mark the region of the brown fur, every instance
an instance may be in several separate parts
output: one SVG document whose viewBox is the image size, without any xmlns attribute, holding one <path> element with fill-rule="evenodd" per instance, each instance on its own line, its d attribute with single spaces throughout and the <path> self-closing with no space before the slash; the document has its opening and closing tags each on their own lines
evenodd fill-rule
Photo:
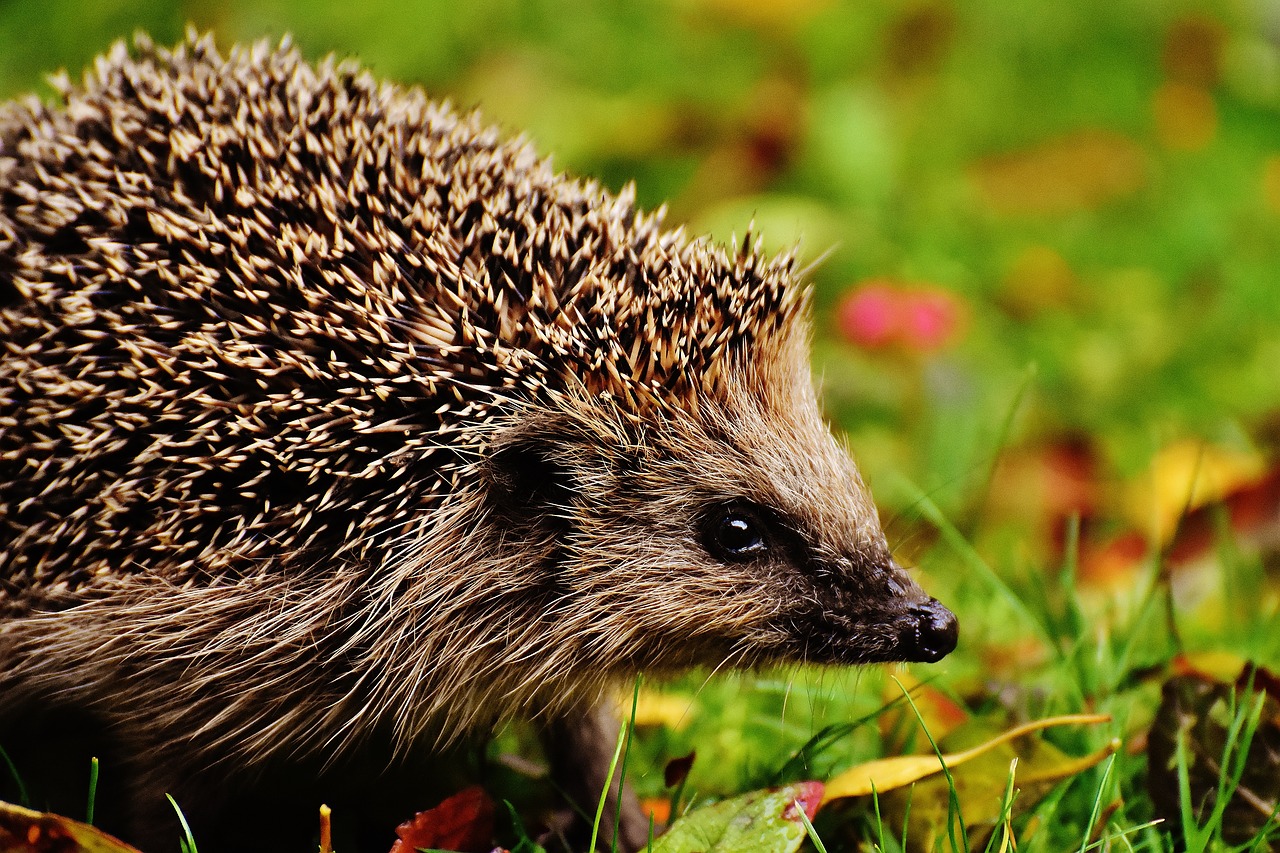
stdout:
<svg viewBox="0 0 1280 853">
<path fill-rule="evenodd" d="M 428 752 L 517 716 L 556 720 L 578 714 L 639 671 L 673 672 L 698 664 L 743 666 L 801 660 L 848 663 L 940 657 L 954 644 L 954 620 L 895 566 L 855 467 L 822 422 L 807 368 L 806 298 L 786 258 L 769 263 L 745 245 L 735 255 L 667 231 L 623 197 L 559 176 L 527 150 L 411 90 L 376 84 L 352 65 L 305 65 L 289 47 L 237 49 L 226 59 L 194 36 L 171 53 L 141 42 L 134 57 L 118 46 L 79 87 L 63 82 L 60 108 L 24 102 L 0 110 L 0 543 L 0 711 L 67 704 L 95 713 L 130 754 L 141 791 L 205 784 L 278 761 L 357 753 L 376 732 L 396 754 Z M 756 508 L 770 547 L 742 561 L 710 554 L 706 530 L 733 503 Z"/>
</svg>

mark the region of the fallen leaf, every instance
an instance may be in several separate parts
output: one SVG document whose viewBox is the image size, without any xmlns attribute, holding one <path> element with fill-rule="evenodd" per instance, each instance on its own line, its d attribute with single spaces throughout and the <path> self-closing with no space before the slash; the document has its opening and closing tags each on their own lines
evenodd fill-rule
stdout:
<svg viewBox="0 0 1280 853">
<path fill-rule="evenodd" d="M 793 853 L 808 835 L 799 815 L 801 811 L 811 820 L 823 798 L 823 785 L 819 782 L 802 782 L 778 788 L 755 791 L 694 810 L 680 817 L 665 834 L 654 842 L 652 853 Z"/>
<path fill-rule="evenodd" d="M 666 824 L 670 820 L 671 812 L 671 800 L 667 797 L 648 797 L 640 800 L 640 807 L 643 814 L 654 821 L 658 825 Z"/>
<path fill-rule="evenodd" d="M 1176 567 L 1190 563 L 1211 553 L 1221 534 L 1217 516 L 1219 508 L 1225 513 L 1237 546 L 1261 550 L 1280 546 L 1280 469 L 1275 469 L 1259 479 L 1247 482 L 1233 489 L 1222 497 L 1219 505 L 1206 505 L 1194 509 L 1178 522 L 1176 534 L 1167 549 L 1167 562 Z"/>
<path fill-rule="evenodd" d="M 1179 518 L 1185 511 L 1219 501 L 1238 488 L 1258 480 L 1266 470 L 1265 460 L 1256 453 L 1229 449 L 1190 439 L 1172 443 L 1159 451 L 1153 459 L 1146 475 L 1128 487 L 1125 499 L 1126 514 L 1132 524 L 1140 530 L 1152 530 L 1162 544 L 1168 541 L 1177 528 Z"/>
<path fill-rule="evenodd" d="M 963 747 L 983 739 L 976 747 L 951 751 L 967 758 L 959 763 L 948 763 L 950 778 L 943 774 L 937 756 L 914 756 L 933 760 L 931 764 L 919 767 L 930 771 L 907 785 L 889 787 L 890 779 L 875 779 L 879 811 L 886 825 L 905 827 L 909 849 L 933 850 L 947 829 L 953 810 L 952 789 L 968 830 L 969 849 L 988 849 L 988 837 L 1005 818 L 1026 814 L 1061 781 L 1089 769 L 1119 749 L 1121 743 L 1115 738 L 1098 750 L 1083 756 L 1070 756 L 1042 738 L 1020 736 L 1050 722 L 1065 722 L 1074 718 L 1058 718 L 1022 726 L 993 738 L 986 722 L 973 718 L 938 744 L 946 750 L 948 743 Z M 1004 807 L 1011 773 L 1015 773 L 1012 784 L 1017 793 L 1007 814 Z M 1099 721 L 1106 717 L 1083 715 L 1073 719 Z"/>
<path fill-rule="evenodd" d="M 1167 31 L 1162 50 L 1162 64 L 1165 74 L 1172 80 L 1197 86 L 1210 87 L 1217 83 L 1221 75 L 1223 50 L 1227 37 L 1225 27 L 1219 22 L 1211 18 L 1197 15 L 1185 17 L 1174 21 Z"/>
<path fill-rule="evenodd" d="M 57 815 L 38 812 L 0 801 L 0 853 L 139 853 L 136 849 L 92 826 Z"/>
<path fill-rule="evenodd" d="M 1152 552 L 1152 547 L 1146 536 L 1134 531 L 1127 531 L 1116 536 L 1082 546 L 1077 574 L 1081 587 L 1096 591 L 1115 591 L 1129 587 L 1135 574 L 1143 565 Z"/>
<path fill-rule="evenodd" d="M 885 63 L 893 77 L 905 77 L 935 74 L 946 58 L 956 32 L 956 12 L 948 5 L 943 3 L 929 4 L 910 4 L 890 25 L 885 36 Z"/>
<path fill-rule="evenodd" d="M 665 764 L 664 771 L 664 785 L 669 788 L 678 785 L 686 779 L 696 758 L 696 749 L 684 756 L 672 759 Z"/>
<path fill-rule="evenodd" d="M 1264 202 L 1273 214 L 1280 215 L 1280 155 L 1273 155 L 1268 157 L 1263 166 L 1263 172 L 1261 182 L 1261 189 Z"/>
<path fill-rule="evenodd" d="M 412 853 L 420 849 L 437 849 L 481 853 L 492 850 L 492 840 L 496 810 L 494 802 L 480 786 L 472 786 L 448 798 L 434 808 L 419 812 L 411 819 L 395 828 L 398 839 L 391 847 L 391 853 Z"/>
<path fill-rule="evenodd" d="M 1056 726 L 1108 722 L 1111 718 L 1106 715 L 1077 714 L 1054 717 L 1033 721 L 1014 727 L 974 747 L 958 752 L 939 756 L 935 754 L 897 756 L 870 761 L 849 769 L 828 781 L 824 802 L 844 797 L 863 796 L 904 786 L 928 776 L 942 772 L 943 768 L 953 769 L 1001 745 L 1031 732 Z"/>
<path fill-rule="evenodd" d="M 1182 741 L 1190 799 L 1197 823 L 1217 808 L 1223 808 L 1222 837 L 1230 845 L 1249 841 L 1271 822 L 1280 798 L 1280 698 L 1265 688 L 1277 686 L 1277 677 L 1267 670 L 1248 663 L 1234 681 L 1222 681 L 1202 673 L 1174 675 L 1163 685 L 1161 702 L 1148 736 L 1149 762 L 1148 787 L 1157 814 L 1176 830 L 1183 825 L 1182 801 L 1178 771 L 1178 743 Z M 1263 695 L 1260 721 L 1244 756 L 1235 756 L 1241 770 L 1239 786 L 1227 792 L 1229 800 L 1223 807 L 1218 804 L 1221 777 L 1231 770 L 1226 757 L 1234 711 L 1242 713 L 1262 690 Z"/>
<path fill-rule="evenodd" d="M 1245 669 L 1247 661 L 1239 655 L 1226 651 L 1216 650 L 1213 651 L 1185 653 L 1175 656 L 1171 663 L 1171 673 L 1175 676 L 1190 676 L 1208 682 L 1229 682 Z"/>
<path fill-rule="evenodd" d="M 636 726 L 641 728 L 662 726 L 678 731 L 685 727 L 696 714 L 698 709 L 696 700 L 685 694 L 659 692 L 642 685 L 635 697 L 634 720 Z M 619 707 L 628 708 L 632 702 L 632 694 L 629 689 L 626 696 L 619 698 Z"/>
<path fill-rule="evenodd" d="M 949 696 L 931 685 L 920 681 L 906 670 L 894 676 L 896 681 L 887 681 L 882 697 L 887 706 L 896 698 L 900 698 L 903 689 L 910 693 L 912 705 L 904 701 L 891 704 L 877 719 L 882 737 L 889 751 L 898 751 L 906 747 L 904 730 L 918 731 L 920 724 L 939 741 L 956 728 L 970 719 L 969 712 Z"/>
<path fill-rule="evenodd" d="M 1058 309 L 1067 304 L 1076 285 L 1075 274 L 1063 256 L 1051 247 L 1036 244 L 1024 248 L 1012 261 L 1002 283 L 1000 298 L 1002 305 L 1014 316 L 1024 318 L 1036 315 L 1045 311 Z"/>
</svg>

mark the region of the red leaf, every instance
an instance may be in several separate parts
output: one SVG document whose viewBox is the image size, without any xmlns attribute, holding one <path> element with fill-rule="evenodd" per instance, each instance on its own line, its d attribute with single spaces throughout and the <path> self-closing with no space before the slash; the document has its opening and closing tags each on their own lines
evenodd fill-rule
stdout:
<svg viewBox="0 0 1280 853">
<path fill-rule="evenodd" d="M 810 781 L 797 783 L 793 785 L 797 793 L 791 805 L 784 813 L 784 819 L 795 820 L 795 811 L 796 807 L 802 810 L 809 819 L 813 820 L 823 801 L 826 786 L 822 782 Z"/>
<path fill-rule="evenodd" d="M 472 786 L 445 800 L 434 808 L 420 812 L 396 828 L 398 839 L 392 846 L 390 853 L 410 853 L 423 848 L 482 853 L 491 850 L 496 810 L 494 802 L 480 786 Z"/>
</svg>

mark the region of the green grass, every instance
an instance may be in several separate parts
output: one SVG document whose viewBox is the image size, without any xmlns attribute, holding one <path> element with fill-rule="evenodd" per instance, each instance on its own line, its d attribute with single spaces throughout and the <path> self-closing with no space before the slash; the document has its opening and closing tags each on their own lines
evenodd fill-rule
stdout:
<svg viewBox="0 0 1280 853">
<path fill-rule="evenodd" d="M 184 814 L 181 808 L 171 795 L 166 794 L 166 797 L 173 808 L 177 816 L 181 827 L 182 833 L 179 839 L 179 846 L 181 853 L 198 853 L 198 849 L 190 827 Z"/>
</svg>

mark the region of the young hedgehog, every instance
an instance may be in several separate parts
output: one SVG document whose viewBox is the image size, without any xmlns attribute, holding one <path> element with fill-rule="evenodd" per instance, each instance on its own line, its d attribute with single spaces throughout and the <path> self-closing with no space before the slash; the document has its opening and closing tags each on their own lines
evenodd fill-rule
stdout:
<svg viewBox="0 0 1280 853">
<path fill-rule="evenodd" d="M 630 189 L 618 195 L 558 174 L 528 148 L 412 90 L 378 83 L 350 63 L 306 64 L 288 44 L 217 51 L 209 37 L 191 36 L 170 52 L 139 38 L 133 55 L 118 43 L 77 86 L 62 78 L 56 109 L 31 98 L 0 109 L 0 717 L 64 709 L 93 718 L 116 743 L 137 802 L 171 791 L 212 828 L 220 799 L 267 768 L 320 755 L 329 763 L 357 754 L 425 756 L 514 717 L 538 719 L 559 736 L 552 763 L 572 769 L 606 742 L 593 707 L 636 673 L 794 662 L 938 661 L 956 645 L 956 619 L 894 563 L 857 470 L 823 423 L 807 366 L 808 300 L 788 258 L 767 261 L 746 243 L 733 253 L 661 228 L 661 215 L 636 212 Z M 576 767 L 584 792 L 603 783 L 603 767 Z M 644 826 L 623 827 L 634 845 Z"/>
</svg>

